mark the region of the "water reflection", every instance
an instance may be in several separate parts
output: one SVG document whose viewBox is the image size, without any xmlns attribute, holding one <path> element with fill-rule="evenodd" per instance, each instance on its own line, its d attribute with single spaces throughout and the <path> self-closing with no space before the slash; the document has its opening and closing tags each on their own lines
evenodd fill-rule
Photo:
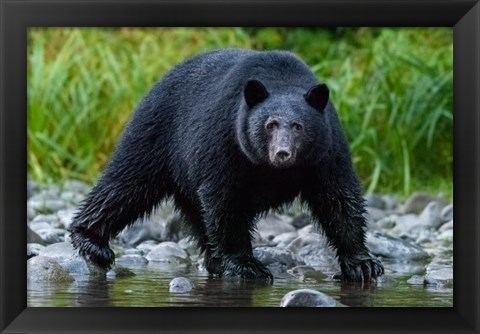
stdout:
<svg viewBox="0 0 480 334">
<path fill-rule="evenodd" d="M 86 276 L 76 277 L 76 282 L 64 284 L 28 283 L 28 306 L 83 307 L 124 307 L 207 306 L 231 306 L 238 307 L 279 306 L 281 298 L 289 291 L 306 288 L 318 290 L 334 298 L 342 304 L 353 307 L 408 306 L 453 306 L 453 289 L 429 288 L 422 285 L 411 285 L 406 282 L 411 275 L 388 274 L 376 283 L 343 283 L 327 278 L 316 280 L 307 280 L 291 277 L 276 277 L 273 285 L 263 282 L 245 282 L 236 280 L 209 278 L 207 273 L 192 267 L 150 264 L 140 267 L 130 268 L 136 275 L 131 277 L 119 278 L 100 276 Z M 169 293 L 169 280 L 180 276 L 187 277 L 194 283 L 194 289 L 187 293 Z"/>
</svg>

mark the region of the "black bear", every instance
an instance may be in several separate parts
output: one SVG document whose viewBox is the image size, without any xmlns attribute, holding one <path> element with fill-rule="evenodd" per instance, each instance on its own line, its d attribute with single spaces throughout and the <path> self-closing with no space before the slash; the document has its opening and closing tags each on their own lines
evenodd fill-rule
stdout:
<svg viewBox="0 0 480 334">
<path fill-rule="evenodd" d="M 192 235 L 205 255 L 205 266 L 210 274 L 244 278 L 273 280 L 272 273 L 252 255 L 251 235 L 254 231 L 256 218 L 271 209 L 279 208 L 298 197 L 310 209 L 314 219 L 322 228 L 329 242 L 336 250 L 344 280 L 364 281 L 377 277 L 383 273 L 383 264 L 370 256 L 365 244 L 364 202 L 360 186 L 353 168 L 349 149 L 326 85 L 319 82 L 304 62 L 292 53 L 284 51 L 257 51 L 237 49 L 224 49 L 198 55 L 177 66 L 156 83 L 137 108 L 100 179 L 82 203 L 70 227 L 72 243 L 79 253 L 102 267 L 108 268 L 114 263 L 114 254 L 109 247 L 109 240 L 119 234 L 126 226 L 147 215 L 166 197 L 172 197 Z"/>
</svg>

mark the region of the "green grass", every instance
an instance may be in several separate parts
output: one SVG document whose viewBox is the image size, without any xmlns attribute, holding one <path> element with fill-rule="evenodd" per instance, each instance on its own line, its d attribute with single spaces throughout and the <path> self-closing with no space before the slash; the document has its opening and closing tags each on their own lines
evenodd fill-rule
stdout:
<svg viewBox="0 0 480 334">
<path fill-rule="evenodd" d="M 453 142 L 453 90 L 452 86 L 453 46 L 452 30 L 446 28 L 370 29 L 366 28 L 352 29 L 263 28 L 259 29 L 226 28 L 94 29 L 37 28 L 29 30 L 28 52 L 28 171 L 33 178 L 41 182 L 60 182 L 70 177 L 93 183 L 105 164 L 124 126 L 138 102 L 156 80 L 172 67 L 189 56 L 211 49 L 226 47 L 239 47 L 257 49 L 287 49 L 297 53 L 306 61 L 320 80 L 328 84 L 350 142 L 355 166 L 367 191 L 392 192 L 405 196 L 416 190 L 443 192 L 447 197 L 452 198 Z"/>
</svg>

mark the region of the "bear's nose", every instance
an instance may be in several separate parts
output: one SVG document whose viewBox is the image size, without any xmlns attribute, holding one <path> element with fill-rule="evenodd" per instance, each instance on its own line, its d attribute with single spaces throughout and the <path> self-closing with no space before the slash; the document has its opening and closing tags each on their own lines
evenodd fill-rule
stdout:
<svg viewBox="0 0 480 334">
<path fill-rule="evenodd" d="M 280 161 L 285 161 L 289 159 L 291 155 L 291 153 L 289 151 L 285 150 L 279 150 L 276 154 L 276 158 Z"/>
</svg>

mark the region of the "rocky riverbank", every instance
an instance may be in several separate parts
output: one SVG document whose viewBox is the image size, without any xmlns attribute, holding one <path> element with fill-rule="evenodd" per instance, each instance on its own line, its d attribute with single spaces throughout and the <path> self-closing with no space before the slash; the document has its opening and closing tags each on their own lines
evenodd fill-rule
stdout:
<svg viewBox="0 0 480 334">
<path fill-rule="evenodd" d="M 368 228 L 367 242 L 372 254 L 382 259 L 385 265 L 385 275 L 375 284 L 379 285 L 396 277 L 410 275 L 408 283 L 414 285 L 433 286 L 449 288 L 453 286 L 453 205 L 443 198 L 425 193 L 416 193 L 403 202 L 393 195 L 366 194 Z M 92 275 L 105 275 L 105 273 L 76 255 L 70 244 L 67 229 L 78 204 L 90 190 L 89 185 L 76 181 L 68 181 L 61 187 L 56 185 L 40 186 L 28 180 L 27 225 L 27 265 L 29 282 L 71 282 Z M 309 216 L 295 203 L 290 210 L 280 214 L 270 214 L 258 221 L 258 232 L 254 241 L 254 255 L 270 268 L 276 278 L 294 277 L 302 281 L 319 281 L 331 278 L 339 269 L 334 253 L 330 250 L 321 234 L 312 224 Z M 202 257 L 181 229 L 181 218 L 172 208 L 171 203 L 166 203 L 141 224 L 135 224 L 112 241 L 112 247 L 116 254 L 116 267 L 107 273 L 108 277 L 117 278 L 134 275 L 135 269 L 154 263 L 166 263 L 191 266 L 200 272 L 205 272 Z M 340 306 L 326 296 L 305 289 L 292 292 L 277 302 L 283 306 Z M 187 292 L 196 288 L 188 279 L 177 278 L 169 284 L 171 293 Z"/>
</svg>

